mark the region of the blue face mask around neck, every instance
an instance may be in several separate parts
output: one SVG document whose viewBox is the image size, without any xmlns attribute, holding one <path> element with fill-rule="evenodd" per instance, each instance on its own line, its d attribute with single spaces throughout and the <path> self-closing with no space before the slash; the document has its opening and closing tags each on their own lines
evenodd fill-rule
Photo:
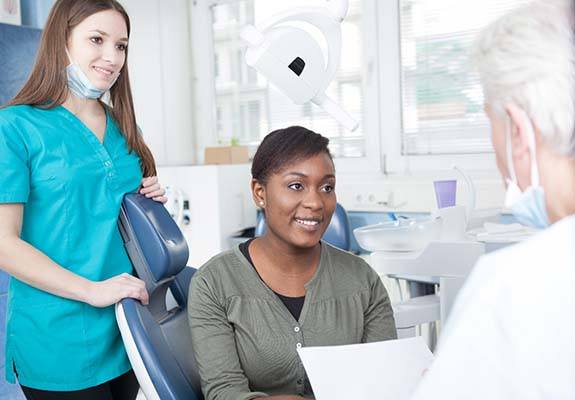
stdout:
<svg viewBox="0 0 575 400">
<path fill-rule="evenodd" d="M 82 99 L 99 99 L 106 91 L 95 87 L 77 64 L 70 63 L 66 68 L 68 87 L 74 95 Z"/>
<path fill-rule="evenodd" d="M 547 215 L 544 189 L 540 186 L 531 186 L 522 193 L 515 182 L 509 180 L 506 198 L 506 206 L 511 209 L 512 213 L 520 224 L 539 229 L 543 229 L 549 226 L 549 220 Z"/>
<path fill-rule="evenodd" d="M 531 184 L 523 193 L 518 186 L 513 164 L 511 149 L 511 145 L 510 130 L 508 129 L 506 146 L 508 166 L 511 179 L 508 178 L 505 204 L 512 212 L 518 222 L 524 225 L 540 229 L 544 229 L 550 225 L 546 207 L 544 190 L 539 181 L 539 173 L 536 160 L 535 137 L 533 127 L 525 112 L 523 116 L 526 120 L 527 131 L 531 156 Z"/>
<path fill-rule="evenodd" d="M 81 69 L 79 65 L 72 60 L 67 50 L 66 51 L 70 63 L 66 68 L 68 88 L 76 96 L 82 99 L 99 99 L 109 88 L 105 91 L 94 86 L 86 75 Z M 111 82 L 110 87 L 113 86 L 119 75 L 117 75 L 115 79 Z"/>
</svg>

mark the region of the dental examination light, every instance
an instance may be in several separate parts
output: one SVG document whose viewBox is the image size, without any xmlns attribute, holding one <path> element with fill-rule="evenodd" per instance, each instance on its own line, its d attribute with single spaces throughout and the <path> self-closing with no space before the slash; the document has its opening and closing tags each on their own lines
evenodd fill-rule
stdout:
<svg viewBox="0 0 575 400">
<path fill-rule="evenodd" d="M 341 23 L 348 12 L 348 0 L 328 0 L 326 7 L 300 7 L 277 14 L 256 27 L 248 24 L 241 32 L 241 37 L 248 45 L 245 58 L 248 65 L 253 67 L 296 104 L 301 105 L 310 101 L 320 107 L 332 116 L 346 128 L 352 131 L 358 127 L 358 122 L 325 93 L 328 86 L 334 78 L 339 65 L 341 49 Z M 326 63 L 320 46 L 316 39 L 304 29 L 288 24 L 304 22 L 321 30 L 327 44 L 328 54 Z"/>
</svg>

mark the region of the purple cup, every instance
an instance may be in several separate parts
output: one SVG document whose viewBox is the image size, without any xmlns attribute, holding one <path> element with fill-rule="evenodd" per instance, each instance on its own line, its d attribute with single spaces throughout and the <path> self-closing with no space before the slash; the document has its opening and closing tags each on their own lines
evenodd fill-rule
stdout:
<svg viewBox="0 0 575 400">
<path fill-rule="evenodd" d="M 434 185 L 437 205 L 440 210 L 442 208 L 455 206 L 456 200 L 456 180 L 443 180 L 439 181 L 434 181 Z"/>
</svg>

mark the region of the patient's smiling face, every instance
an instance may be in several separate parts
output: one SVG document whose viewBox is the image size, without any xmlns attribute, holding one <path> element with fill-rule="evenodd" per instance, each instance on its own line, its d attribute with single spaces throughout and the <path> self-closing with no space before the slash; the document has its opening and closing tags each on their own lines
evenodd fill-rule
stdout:
<svg viewBox="0 0 575 400">
<path fill-rule="evenodd" d="M 254 184 L 254 193 L 263 202 L 268 230 L 266 234 L 272 239 L 286 244 L 291 247 L 298 248 L 310 248 L 316 246 L 327 229 L 336 206 L 335 183 L 335 171 L 333 162 L 328 154 L 322 152 L 302 160 L 298 160 L 287 165 L 279 171 L 271 174 L 264 185 Z"/>
</svg>

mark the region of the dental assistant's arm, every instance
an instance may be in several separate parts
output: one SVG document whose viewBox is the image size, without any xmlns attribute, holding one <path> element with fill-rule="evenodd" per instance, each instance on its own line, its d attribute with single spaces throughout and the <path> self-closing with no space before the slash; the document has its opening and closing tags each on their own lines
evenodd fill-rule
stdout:
<svg viewBox="0 0 575 400">
<path fill-rule="evenodd" d="M 148 295 L 145 289 L 145 284 L 140 280 L 128 274 L 122 274 L 100 282 L 94 282 L 71 272 L 54 262 L 44 254 L 26 242 L 20 239 L 23 215 L 23 203 L 5 203 L 0 205 L 0 268 L 17 279 L 39 289 L 61 297 L 83 302 L 98 307 L 105 307 L 116 303 L 122 299 L 128 297 L 138 299 L 144 303 L 148 303 Z"/>
</svg>

